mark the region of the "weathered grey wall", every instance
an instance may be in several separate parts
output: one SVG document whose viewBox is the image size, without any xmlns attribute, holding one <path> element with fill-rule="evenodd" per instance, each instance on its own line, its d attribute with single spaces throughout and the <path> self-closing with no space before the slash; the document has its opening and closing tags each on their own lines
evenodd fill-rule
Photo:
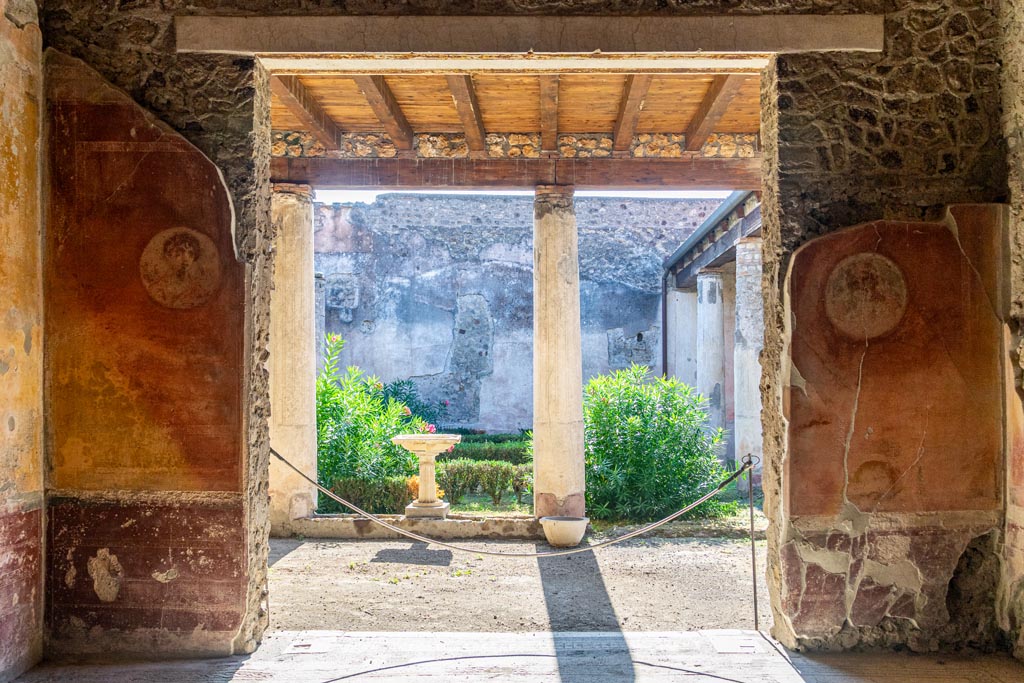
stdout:
<svg viewBox="0 0 1024 683">
<path fill-rule="evenodd" d="M 374 204 L 319 205 L 316 214 L 316 269 L 326 277 L 325 329 L 347 339 L 342 359 L 385 380 L 413 378 L 425 398 L 450 401 L 447 423 L 496 431 L 514 431 L 532 426 L 532 198 L 527 196 L 383 195 Z M 663 260 L 717 207 L 721 200 L 667 200 L 582 197 L 575 202 L 579 227 L 584 378 L 639 362 L 661 372 L 661 281 Z"/>
</svg>

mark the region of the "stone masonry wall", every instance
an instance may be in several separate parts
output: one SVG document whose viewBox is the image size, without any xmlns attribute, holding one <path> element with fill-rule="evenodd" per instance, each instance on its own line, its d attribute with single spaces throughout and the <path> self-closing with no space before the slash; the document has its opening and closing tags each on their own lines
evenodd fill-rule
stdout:
<svg viewBox="0 0 1024 683">
<path fill-rule="evenodd" d="M 40 181 L 42 76 L 41 69 L 41 34 L 36 20 L 34 3 L 14 0 L 0 0 L 0 157 L 0 387 L 0 682 L 10 681 L 36 662 L 42 654 L 43 616 L 43 328 L 40 228 Z"/>
<path fill-rule="evenodd" d="M 1007 348 L 1007 394 L 1006 398 L 1008 446 L 1006 480 L 1007 487 L 1006 502 L 1007 513 L 1003 557 L 1003 575 L 1000 588 L 999 613 L 1000 625 L 1008 632 L 1017 656 L 1024 658 L 1024 409 L 1022 405 L 1021 380 L 1024 367 L 1024 349 L 1021 342 L 1021 325 L 1024 318 L 1024 5 L 1018 0 L 1001 1 L 1000 25 L 1003 29 L 1002 44 L 1002 86 L 1003 130 L 1008 146 L 1010 221 L 1007 247 L 1010 251 L 1010 285 L 1006 305 L 1010 314 L 1004 334 Z"/>
<path fill-rule="evenodd" d="M 371 204 L 316 206 L 316 271 L 324 273 L 326 292 L 326 330 L 347 339 L 341 362 L 358 366 L 385 381 L 412 378 L 428 400 L 449 402 L 447 423 L 493 431 L 518 431 L 532 426 L 532 197 L 384 195 Z M 585 378 L 636 362 L 661 372 L 661 280 L 663 259 L 711 214 L 721 200 L 659 200 L 580 197 L 575 200 L 580 237 L 581 303 Z"/>
<path fill-rule="evenodd" d="M 45 42 L 81 58 L 199 146 L 222 167 L 234 197 L 242 255 L 254 266 L 248 293 L 249 450 L 246 454 L 250 567 L 265 566 L 266 409 L 266 311 L 270 267 L 267 180 L 269 137 L 264 75 L 248 60 L 225 56 L 174 55 L 171 24 L 174 13 L 265 14 L 614 14 L 815 13 L 886 13 L 887 46 L 884 55 L 784 55 L 774 61 L 763 77 L 763 112 L 766 333 L 763 367 L 766 510 L 771 518 L 769 575 L 776 615 L 776 633 L 788 644 L 839 646 L 882 641 L 855 629 L 823 641 L 796 637 L 778 600 L 780 546 L 793 539 L 782 492 L 786 447 L 783 396 L 786 341 L 782 285 L 792 251 L 814 236 L 866 221 L 892 217 L 937 218 L 949 203 L 999 201 L 1006 195 L 1005 158 L 1000 134 L 996 0 L 789 0 L 695 0 L 685 3 L 621 0 L 514 0 L 393 3 L 381 0 L 352 3 L 285 0 L 141 0 L 135 1 L 47 0 L 43 14 Z M 1020 137 L 1019 2 L 1001 1 L 1007 31 L 1006 130 L 1015 147 L 1012 187 L 1020 190 Z M 962 548 L 955 544 L 934 562 L 956 567 Z M 1010 235 L 1019 247 L 1019 209 Z M 905 632 L 885 642 L 907 642 Z M 264 586 L 254 583 L 253 597 Z"/>
<path fill-rule="evenodd" d="M 999 126 L 1000 98 L 997 14 L 994 2 L 914 0 L 891 7 L 885 21 L 886 43 L 883 55 L 779 55 L 762 78 L 762 141 L 764 148 L 764 291 L 766 302 L 763 395 L 764 410 L 766 514 L 779 522 L 769 532 L 769 584 L 783 586 L 772 597 L 776 618 L 774 634 L 789 646 L 830 648 L 903 644 L 928 650 L 943 642 L 945 606 L 931 605 L 939 616 L 924 623 L 893 615 L 864 627 L 848 620 L 826 624 L 827 620 L 794 622 L 860 599 L 882 607 L 891 590 L 906 583 L 895 579 L 899 566 L 882 561 L 890 575 L 889 584 L 880 588 L 858 581 L 847 591 L 848 574 L 824 559 L 837 549 L 849 559 L 883 526 L 889 543 L 911 543 L 913 538 L 929 537 L 930 551 L 912 559 L 907 569 L 929 577 L 953 577 L 971 543 L 1001 526 L 989 511 L 937 511 L 925 500 L 910 502 L 893 515 L 882 515 L 848 501 L 837 512 L 807 520 L 795 516 L 785 470 L 792 444 L 788 442 L 786 393 L 797 390 L 802 378 L 790 372 L 790 322 L 784 304 L 784 279 L 795 249 L 813 238 L 848 226 L 884 218 L 941 219 L 948 204 L 999 201 L 1006 195 L 1005 153 Z M 946 584 L 938 579 L 939 590 L 928 596 L 921 588 L 910 590 L 914 601 L 946 602 Z M 974 588 L 976 602 L 992 601 L 990 586 Z M 787 590 L 804 594 L 809 601 L 784 602 Z M 844 478 L 853 475 L 842 458 L 832 461 Z M 819 580 L 793 583 L 813 569 Z M 788 567 L 780 558 L 798 556 Z"/>
</svg>

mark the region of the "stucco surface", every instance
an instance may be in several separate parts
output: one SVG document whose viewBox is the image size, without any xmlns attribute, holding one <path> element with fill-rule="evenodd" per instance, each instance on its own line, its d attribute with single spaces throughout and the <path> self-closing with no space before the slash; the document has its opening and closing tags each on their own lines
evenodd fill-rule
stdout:
<svg viewBox="0 0 1024 683">
<path fill-rule="evenodd" d="M 42 91 L 41 58 L 41 34 L 36 20 L 34 4 L 0 0 L 0 143 L 0 681 L 6 681 L 34 663 L 41 656 L 42 630 L 43 381 L 43 321 L 40 246 L 40 107 Z"/>
<path fill-rule="evenodd" d="M 225 654 L 245 649 L 253 622 L 245 602 L 249 582 L 242 492 L 245 268 L 235 257 L 230 199 L 217 169 L 204 155 L 81 62 L 52 51 L 47 54 L 47 108 L 50 163 L 45 269 L 48 342 L 46 360 L 50 487 L 60 492 L 48 506 L 48 650 L 53 654 L 99 652 L 144 655 L 159 653 Z"/>
</svg>

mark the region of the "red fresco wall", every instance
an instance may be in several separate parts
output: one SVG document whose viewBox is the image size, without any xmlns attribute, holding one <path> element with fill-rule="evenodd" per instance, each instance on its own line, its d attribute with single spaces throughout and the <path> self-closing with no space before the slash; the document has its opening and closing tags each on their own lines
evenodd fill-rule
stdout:
<svg viewBox="0 0 1024 683">
<path fill-rule="evenodd" d="M 782 547 L 783 611 L 805 642 L 836 635 L 846 621 L 871 645 L 907 641 L 926 647 L 952 618 L 946 608 L 946 592 L 961 555 L 972 540 L 999 529 L 1003 496 L 1003 258 L 1002 206 L 954 206 L 944 223 L 875 222 L 833 233 L 810 242 L 794 255 L 789 276 L 792 374 L 786 397 L 789 447 L 786 468 L 787 535 Z"/>
<path fill-rule="evenodd" d="M 245 311 L 244 266 L 234 258 L 231 203 L 217 168 L 192 146 L 76 60 L 51 52 L 47 56 L 50 189 L 44 272 L 48 340 L 46 360 L 50 497 L 47 536 L 47 620 L 51 652 L 230 653 L 243 616 L 247 568 L 241 480 Z"/>
</svg>

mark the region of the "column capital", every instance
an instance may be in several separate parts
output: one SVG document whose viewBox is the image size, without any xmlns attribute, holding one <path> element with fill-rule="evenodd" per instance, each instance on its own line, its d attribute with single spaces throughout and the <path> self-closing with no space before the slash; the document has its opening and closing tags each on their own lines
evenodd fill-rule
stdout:
<svg viewBox="0 0 1024 683">
<path fill-rule="evenodd" d="M 282 183 L 272 183 L 272 192 L 276 194 L 287 194 L 312 199 L 313 188 L 306 184 Z"/>
<path fill-rule="evenodd" d="M 556 211 L 561 211 L 574 215 L 574 185 L 538 185 L 535 189 L 534 212 L 535 221 Z"/>
</svg>

